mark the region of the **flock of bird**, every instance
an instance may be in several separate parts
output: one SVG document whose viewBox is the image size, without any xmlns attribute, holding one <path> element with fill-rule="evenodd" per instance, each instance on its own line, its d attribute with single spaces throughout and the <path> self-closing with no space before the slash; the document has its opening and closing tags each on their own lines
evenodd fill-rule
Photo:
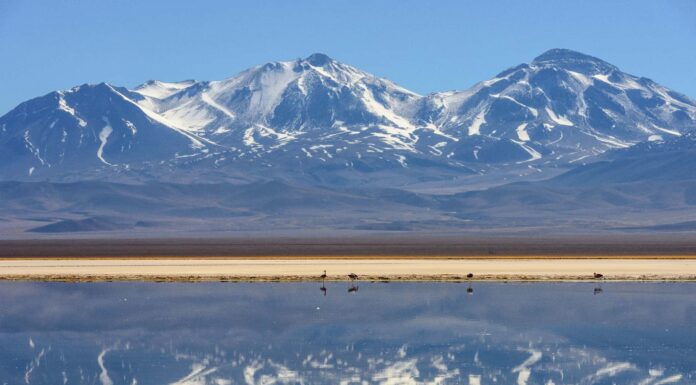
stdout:
<svg viewBox="0 0 696 385">
<path fill-rule="evenodd" d="M 351 273 L 347 275 L 351 282 L 351 286 L 348 290 L 349 293 L 355 293 L 359 290 L 359 286 L 355 285 L 355 281 L 359 280 L 359 276 L 355 273 Z M 328 276 L 325 269 L 319 278 L 322 280 L 322 285 L 320 289 L 325 297 L 327 294 L 327 290 L 325 286 L 325 281 Z M 604 275 L 600 273 L 594 272 L 592 277 L 595 279 L 603 279 Z M 602 291 L 601 287 L 594 288 L 594 294 L 600 294 Z M 473 289 L 470 284 L 467 289 L 467 294 L 473 294 Z M 473 279 L 474 275 L 473 273 L 469 273 L 465 276 L 469 279 Z"/>
<path fill-rule="evenodd" d="M 354 273 L 350 273 L 347 277 L 351 279 L 351 286 L 348 290 L 349 293 L 354 293 L 358 291 L 359 287 L 359 286 L 355 285 L 355 281 L 359 279 L 358 275 Z M 325 281 L 327 277 L 327 275 L 326 270 L 324 270 L 322 275 L 321 273 L 320 278 L 322 281 L 322 285 L 320 289 L 325 297 L 327 294 L 327 290 L 325 286 Z"/>
</svg>

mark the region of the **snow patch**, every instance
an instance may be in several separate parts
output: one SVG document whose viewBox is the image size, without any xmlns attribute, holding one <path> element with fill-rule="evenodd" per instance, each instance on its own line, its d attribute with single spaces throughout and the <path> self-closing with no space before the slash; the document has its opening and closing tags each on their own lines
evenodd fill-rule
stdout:
<svg viewBox="0 0 696 385">
<path fill-rule="evenodd" d="M 505 99 L 511 101 L 516 104 L 520 106 L 529 110 L 535 118 L 538 117 L 538 110 L 535 108 L 529 106 L 518 101 L 512 97 L 507 95 L 493 94 L 492 97 Z"/>
<path fill-rule="evenodd" d="M 477 114 L 468 130 L 468 135 L 471 136 L 476 135 L 480 135 L 480 129 L 481 125 L 486 123 L 485 115 L 485 111 L 482 111 Z"/>
<path fill-rule="evenodd" d="M 654 128 L 664 133 L 679 137 L 683 135 L 679 132 L 674 130 L 667 129 L 662 127 L 660 127 L 654 124 L 651 124 Z"/>
<path fill-rule="evenodd" d="M 26 146 L 35 157 L 40 161 L 41 165 L 47 164 L 46 163 L 42 157 L 41 158 L 40 150 L 34 146 L 34 145 L 31 141 L 29 132 L 27 129 L 24 133 L 23 138 Z"/>
<path fill-rule="evenodd" d="M 206 126 L 215 121 L 215 117 L 209 113 L 210 111 L 203 105 L 197 103 L 196 99 L 192 99 L 174 108 L 168 109 L 159 115 L 163 117 L 180 128 L 190 132 L 198 132 L 203 130 Z"/>
<path fill-rule="evenodd" d="M 595 374 L 596 377 L 614 376 L 621 372 L 632 369 L 635 369 L 635 366 L 633 364 L 626 362 L 621 363 L 616 363 L 610 364 L 603 368 L 598 370 Z"/>
<path fill-rule="evenodd" d="M 564 116 L 559 116 L 553 111 L 548 107 L 545 107 L 545 110 L 550 119 L 554 122 L 559 125 L 568 126 L 573 126 L 573 123 L 570 121 Z"/>
<path fill-rule="evenodd" d="M 406 158 L 402 155 L 398 155 L 398 153 L 396 156 L 397 160 L 403 168 L 407 168 L 408 166 L 406 162 Z"/>
<path fill-rule="evenodd" d="M 154 80 L 155 81 L 150 81 L 135 88 L 133 91 L 147 97 L 158 99 L 163 99 L 172 95 L 194 84 L 195 82 L 190 80 L 179 82 L 165 82 Z"/>
<path fill-rule="evenodd" d="M 137 133 L 137 129 L 135 125 L 131 122 L 129 120 L 123 119 L 123 121 L 127 127 L 131 132 L 134 137 Z"/>
<path fill-rule="evenodd" d="M 661 380 L 655 383 L 654 385 L 662 385 L 666 384 L 679 382 L 683 377 L 683 375 L 681 374 L 676 374 L 678 375 L 674 375 Z"/>
<path fill-rule="evenodd" d="M 231 111 L 225 107 L 221 105 L 211 98 L 208 94 L 204 92 L 204 93 L 201 94 L 201 100 L 212 107 L 221 112 L 229 118 L 231 119 L 235 119 L 236 115 Z"/>
<path fill-rule="evenodd" d="M 591 79 L 583 74 L 576 72 L 568 70 L 567 72 L 576 80 L 583 86 L 586 88 L 592 85 L 593 83 L 592 79 Z"/>
<path fill-rule="evenodd" d="M 67 103 L 62 92 L 60 92 L 59 95 L 59 109 L 65 112 L 66 112 L 78 121 L 78 124 L 82 127 L 86 127 L 87 123 L 77 115 L 75 110 L 67 104 Z"/>
<path fill-rule="evenodd" d="M 367 109 L 374 114 L 388 120 L 397 126 L 397 127 L 411 131 L 415 130 L 415 128 L 408 120 L 403 117 L 398 115 L 393 111 L 387 108 L 379 102 L 376 99 L 372 91 L 362 84 L 358 85 L 362 90 L 362 94 L 363 98 L 361 100 Z"/>
<path fill-rule="evenodd" d="M 109 136 L 112 134 L 113 130 L 107 117 L 103 117 L 103 119 L 106 124 L 102 129 L 99 134 L 100 145 L 97 151 L 97 156 L 103 163 L 109 165 L 113 165 L 104 159 L 103 154 L 104 148 L 108 141 Z"/>
<path fill-rule="evenodd" d="M 613 148 L 628 148 L 633 144 L 623 142 L 611 136 L 602 136 L 598 134 L 590 132 L 580 131 L 585 134 L 594 138 L 601 142 L 606 144 Z"/>
<path fill-rule="evenodd" d="M 513 142 L 517 144 L 518 145 L 530 155 L 529 159 L 522 161 L 516 163 L 519 164 L 535 161 L 542 158 L 542 155 L 537 151 L 530 146 L 520 141 L 510 140 Z"/>
<path fill-rule="evenodd" d="M 530 138 L 526 130 L 528 123 L 522 123 L 516 128 L 516 132 L 519 139 L 521 141 L 525 142 L 530 141 Z"/>
<path fill-rule="evenodd" d="M 612 84 L 612 82 L 607 78 L 611 75 L 609 74 L 595 74 L 597 75 L 593 75 L 592 77 L 601 81 L 605 83 Z"/>
</svg>

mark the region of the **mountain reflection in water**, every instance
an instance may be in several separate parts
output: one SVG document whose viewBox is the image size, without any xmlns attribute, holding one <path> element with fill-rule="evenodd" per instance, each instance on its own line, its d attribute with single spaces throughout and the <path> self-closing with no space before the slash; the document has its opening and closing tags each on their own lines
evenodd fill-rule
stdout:
<svg viewBox="0 0 696 385">
<path fill-rule="evenodd" d="M 117 385 L 177 384 L 181 385 L 282 384 L 626 384 L 656 385 L 696 383 L 696 284 L 604 283 L 602 287 L 585 283 L 551 283 L 517 284 L 380 283 L 360 282 L 360 286 L 347 283 L 58 283 L 0 282 L 0 384 L 88 384 Z"/>
</svg>

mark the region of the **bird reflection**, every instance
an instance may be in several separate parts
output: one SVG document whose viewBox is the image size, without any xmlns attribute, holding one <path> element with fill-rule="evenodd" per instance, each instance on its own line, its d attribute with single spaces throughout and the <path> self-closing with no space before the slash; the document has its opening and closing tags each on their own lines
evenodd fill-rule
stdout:
<svg viewBox="0 0 696 385">
<path fill-rule="evenodd" d="M 320 278 L 322 281 L 322 285 L 320 288 L 320 290 L 323 294 L 325 297 L 327 294 L 327 289 L 325 286 L 325 280 L 327 277 L 326 269 L 325 271 L 324 269 L 322 276 L 321 274 Z"/>
<path fill-rule="evenodd" d="M 602 290 L 601 283 L 593 289 L 593 295 L 598 295 L 602 293 L 604 291 Z M 600 273 L 594 272 L 593 274 L 593 278 L 598 280 L 602 280 L 604 279 L 604 275 Z"/>
<path fill-rule="evenodd" d="M 473 289 L 470 283 L 466 290 L 466 291 L 468 295 L 473 295 L 474 290 Z"/>
<path fill-rule="evenodd" d="M 350 273 L 348 276 L 351 280 L 351 286 L 348 290 L 348 293 L 356 293 L 358 290 L 358 286 L 355 285 L 355 281 L 359 279 L 359 277 L 358 275 L 354 273 Z"/>
</svg>

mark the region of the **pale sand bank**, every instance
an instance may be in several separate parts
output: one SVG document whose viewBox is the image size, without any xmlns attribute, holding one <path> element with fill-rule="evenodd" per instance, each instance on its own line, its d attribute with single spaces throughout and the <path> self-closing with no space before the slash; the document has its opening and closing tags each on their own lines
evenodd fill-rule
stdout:
<svg viewBox="0 0 696 385">
<path fill-rule="evenodd" d="M 130 280 L 195 281 L 305 281 L 318 280 L 323 270 L 327 270 L 329 280 L 347 280 L 346 275 L 352 272 L 360 275 L 362 280 L 421 280 L 444 281 L 466 280 L 466 273 L 474 273 L 474 280 L 542 280 L 551 281 L 574 280 L 591 280 L 593 272 L 603 273 L 606 280 L 665 280 L 696 281 L 696 259 L 456 259 L 352 259 L 70 259 L 52 260 L 48 259 L 0 260 L 0 279 L 11 280 L 64 280 L 69 281 Z"/>
</svg>

